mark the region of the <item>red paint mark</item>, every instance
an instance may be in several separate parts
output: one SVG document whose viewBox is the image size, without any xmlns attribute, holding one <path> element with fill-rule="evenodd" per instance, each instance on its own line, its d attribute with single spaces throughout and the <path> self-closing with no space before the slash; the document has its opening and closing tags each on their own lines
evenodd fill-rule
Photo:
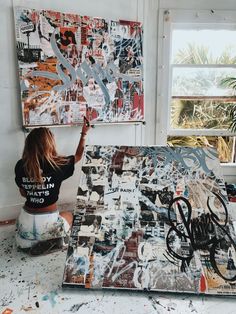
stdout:
<svg viewBox="0 0 236 314">
<path fill-rule="evenodd" d="M 202 272 L 200 280 L 200 292 L 205 292 L 207 287 L 206 286 L 206 280 L 204 275 Z"/>
<path fill-rule="evenodd" d="M 12 309 L 8 308 L 7 308 L 1 313 L 4 314 L 10 314 L 14 311 Z"/>
</svg>

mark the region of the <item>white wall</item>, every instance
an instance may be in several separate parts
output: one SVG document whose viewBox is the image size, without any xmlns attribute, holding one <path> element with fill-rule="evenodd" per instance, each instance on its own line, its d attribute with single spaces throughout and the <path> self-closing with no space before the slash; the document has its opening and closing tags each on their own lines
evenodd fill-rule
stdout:
<svg viewBox="0 0 236 314">
<path fill-rule="evenodd" d="M 135 145 L 149 145 L 158 143 L 160 131 L 158 120 L 158 107 L 156 94 L 157 80 L 157 61 L 158 33 L 158 7 L 171 9 L 176 8 L 189 9 L 193 8 L 200 9 L 236 9 L 236 0 L 225 1 L 215 0 L 109 0 L 12 0 L 0 0 L 0 17 L 1 25 L 0 48 L 0 104 L 1 108 L 0 125 L 0 220 L 12 218 L 16 216 L 24 201 L 20 196 L 14 181 L 14 167 L 16 162 L 21 156 L 26 134 L 22 131 L 21 109 L 16 56 L 13 11 L 13 6 L 21 5 L 36 8 L 51 9 L 66 12 L 71 12 L 83 15 L 98 16 L 111 19 L 117 19 L 138 20 L 144 23 L 144 51 L 145 65 L 144 69 L 145 89 L 145 115 L 146 125 L 120 125 L 98 126 L 89 133 L 87 144 L 112 144 Z M 80 127 L 51 128 L 56 136 L 58 151 L 62 154 L 71 154 L 75 151 L 80 135 Z M 78 185 L 79 171 L 80 166 L 78 164 L 74 176 L 63 183 L 60 196 L 60 203 L 71 203 L 70 208 L 75 203 L 76 195 L 76 189 Z"/>
</svg>

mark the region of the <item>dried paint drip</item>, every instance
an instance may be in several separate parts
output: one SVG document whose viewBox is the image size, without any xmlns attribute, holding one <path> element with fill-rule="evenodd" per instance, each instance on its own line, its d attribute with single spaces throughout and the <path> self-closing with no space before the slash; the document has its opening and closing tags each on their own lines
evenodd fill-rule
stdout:
<svg viewBox="0 0 236 314">
<path fill-rule="evenodd" d="M 191 299 L 189 302 L 189 307 L 191 310 L 191 312 L 193 312 L 197 313 L 197 311 L 193 305 L 193 303 Z"/>
<path fill-rule="evenodd" d="M 160 304 L 159 301 L 155 300 L 153 297 L 149 296 L 148 298 L 151 302 L 152 303 L 152 307 L 157 311 L 157 306 L 155 305 L 159 305 L 165 308 L 165 307 Z M 159 313 L 158 311 L 157 314 Z"/>
<path fill-rule="evenodd" d="M 90 302 L 82 302 L 84 303 L 75 304 L 71 307 L 69 311 L 73 313 L 75 313 L 83 306 L 88 304 Z"/>
<path fill-rule="evenodd" d="M 50 293 L 42 297 L 42 300 L 45 301 L 49 300 L 50 303 L 53 308 L 56 304 L 56 300 L 55 299 L 57 295 L 57 291 L 51 291 Z"/>
</svg>

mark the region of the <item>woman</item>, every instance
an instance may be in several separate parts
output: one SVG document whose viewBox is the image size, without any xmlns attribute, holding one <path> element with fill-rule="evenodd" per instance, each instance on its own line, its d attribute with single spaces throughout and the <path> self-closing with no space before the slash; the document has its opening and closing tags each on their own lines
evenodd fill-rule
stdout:
<svg viewBox="0 0 236 314">
<path fill-rule="evenodd" d="M 49 251 L 53 248 L 59 248 L 63 244 L 62 239 L 68 237 L 73 217 L 70 212 L 62 212 L 59 214 L 56 203 L 58 199 L 61 182 L 73 175 L 74 169 L 74 164 L 78 162 L 82 157 L 84 149 L 86 134 L 90 127 L 89 121 L 85 117 L 84 120 L 80 140 L 74 156 L 61 156 L 57 154 L 54 136 L 48 128 L 42 127 L 33 129 L 29 134 L 26 139 L 22 157 L 17 163 L 15 167 L 15 180 L 22 196 L 26 198 L 25 204 L 21 211 L 17 221 L 16 242 L 18 247 L 25 250 L 29 250 L 32 255 L 37 255 Z"/>
</svg>

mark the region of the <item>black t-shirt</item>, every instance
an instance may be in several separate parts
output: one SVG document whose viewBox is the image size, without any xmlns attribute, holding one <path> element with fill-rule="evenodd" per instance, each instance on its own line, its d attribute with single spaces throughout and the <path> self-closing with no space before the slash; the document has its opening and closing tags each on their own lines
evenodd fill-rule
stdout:
<svg viewBox="0 0 236 314">
<path fill-rule="evenodd" d="M 35 183 L 31 178 L 27 177 L 24 170 L 22 158 L 17 162 L 15 168 L 15 181 L 18 187 L 22 189 L 26 192 L 26 200 L 25 205 L 31 208 L 39 208 L 48 206 L 54 203 L 58 200 L 59 192 L 62 181 L 68 178 L 73 175 L 74 169 L 74 157 L 73 155 L 65 157 L 68 159 L 68 163 L 62 165 L 55 169 L 49 164 L 42 165 L 43 177 L 43 183 Z"/>
</svg>

